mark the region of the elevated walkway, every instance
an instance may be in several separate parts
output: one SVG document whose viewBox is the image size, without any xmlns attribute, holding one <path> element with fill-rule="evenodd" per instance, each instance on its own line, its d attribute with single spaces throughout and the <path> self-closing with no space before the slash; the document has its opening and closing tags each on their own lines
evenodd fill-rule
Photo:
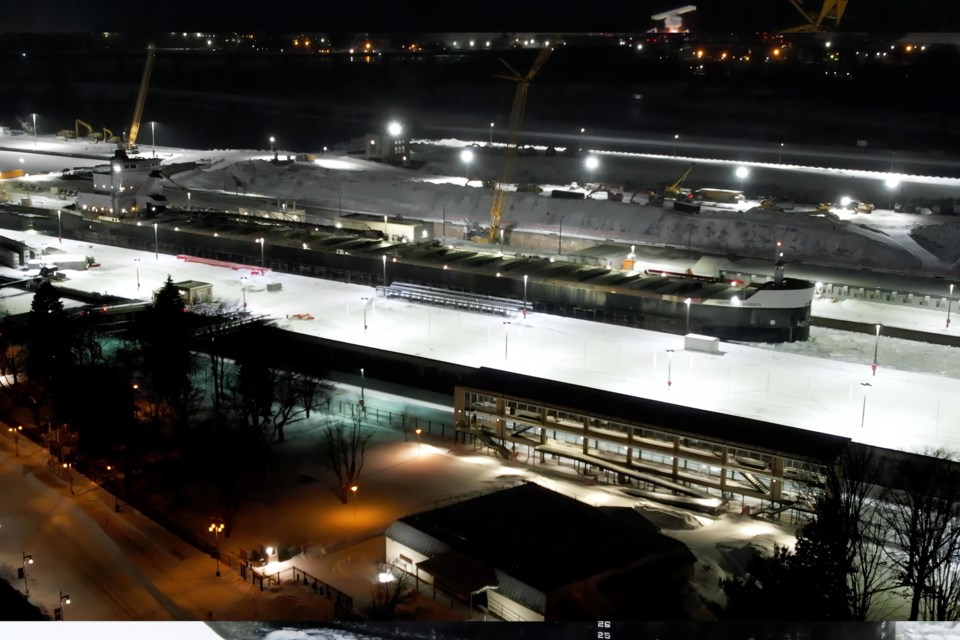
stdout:
<svg viewBox="0 0 960 640">
<path fill-rule="evenodd" d="M 442 289 L 421 285 L 405 283 L 394 283 L 389 286 L 383 286 L 377 287 L 377 295 L 381 297 L 401 299 L 419 303 L 436 305 L 470 311 L 508 316 L 513 316 L 523 313 L 523 303 L 513 299 L 474 294 L 467 292 Z"/>
<path fill-rule="evenodd" d="M 708 499 L 714 497 L 704 492 L 652 474 L 644 473 L 635 469 L 599 457 L 584 453 L 573 446 L 565 446 L 560 444 L 537 445 L 536 450 L 542 452 L 574 459 L 639 481 L 648 483 L 684 495 L 704 499 Z"/>
</svg>

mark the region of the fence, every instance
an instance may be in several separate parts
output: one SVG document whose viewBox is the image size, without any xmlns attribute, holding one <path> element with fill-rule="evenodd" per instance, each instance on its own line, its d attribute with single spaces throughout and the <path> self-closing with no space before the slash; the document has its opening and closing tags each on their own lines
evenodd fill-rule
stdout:
<svg viewBox="0 0 960 640">
<path fill-rule="evenodd" d="M 417 428 L 422 428 L 422 435 L 433 436 L 438 436 L 442 439 L 451 439 L 458 443 L 467 442 L 467 436 L 456 431 L 453 424 L 444 423 L 439 421 L 423 420 L 411 415 L 372 407 L 367 403 L 364 410 L 365 416 L 368 420 L 374 421 L 379 425 L 383 425 L 403 432 L 406 437 L 414 435 Z M 342 415 L 350 415 L 351 408 L 356 406 L 353 402 L 338 400 L 336 407 L 337 412 Z"/>
</svg>

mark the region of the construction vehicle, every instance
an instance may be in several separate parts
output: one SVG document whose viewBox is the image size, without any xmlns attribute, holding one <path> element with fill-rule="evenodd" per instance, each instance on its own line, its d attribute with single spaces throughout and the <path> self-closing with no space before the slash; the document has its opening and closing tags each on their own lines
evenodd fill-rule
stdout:
<svg viewBox="0 0 960 640">
<path fill-rule="evenodd" d="M 121 142 L 121 138 L 119 136 L 115 136 L 112 131 L 104 127 L 103 130 L 104 141 L 110 143 L 117 143 Z"/>
<path fill-rule="evenodd" d="M 103 137 L 102 133 L 94 131 L 92 125 L 80 119 L 75 119 L 75 137 L 80 138 L 80 126 L 84 127 L 87 131 L 86 137 L 95 141 L 100 141 Z"/>
<path fill-rule="evenodd" d="M 542 188 L 535 184 L 525 183 L 527 184 L 520 184 L 516 187 L 516 191 L 518 192 L 539 194 L 543 192 Z"/>
<path fill-rule="evenodd" d="M 68 129 L 64 129 L 57 132 L 56 136 L 66 139 L 75 139 L 77 136 L 76 131 Z"/>
<path fill-rule="evenodd" d="M 538 54 L 532 66 L 526 74 L 522 75 L 512 68 L 504 59 L 500 61 L 508 68 L 512 75 L 508 76 L 500 75 L 499 77 L 514 81 L 517 85 L 508 127 L 504 166 L 494 196 L 490 219 L 490 227 L 486 236 L 482 241 L 493 243 L 499 239 L 501 230 L 501 220 L 505 207 L 507 188 L 512 179 L 515 160 L 517 153 L 519 136 L 523 121 L 529 84 L 551 54 L 552 48 L 543 48 Z"/>
<path fill-rule="evenodd" d="M 683 196 L 689 194 L 689 190 L 682 189 L 681 185 L 696 165 L 692 163 L 675 182 L 665 186 L 662 194 L 667 198 L 675 198 L 679 196 Z"/>
<path fill-rule="evenodd" d="M 783 33 L 819 33 L 829 30 L 837 30 L 846 7 L 848 0 L 823 0 L 819 14 L 807 11 L 802 4 L 802 0 L 788 0 L 804 18 L 806 23 L 799 26 L 783 30 Z M 829 22 L 829 27 L 824 24 Z"/>
<path fill-rule="evenodd" d="M 623 202 L 623 194 L 618 192 L 613 192 L 608 187 L 600 186 L 589 191 L 586 195 L 586 199 L 591 199 L 591 196 L 596 193 L 606 193 L 608 201 Z"/>
<path fill-rule="evenodd" d="M 136 141 L 138 136 L 147 90 L 155 56 L 156 47 L 154 43 L 149 43 L 148 48 L 147 56 L 139 90 L 133 118 L 129 130 L 129 136 L 126 143 L 126 147 L 127 151 L 136 152 Z"/>
</svg>

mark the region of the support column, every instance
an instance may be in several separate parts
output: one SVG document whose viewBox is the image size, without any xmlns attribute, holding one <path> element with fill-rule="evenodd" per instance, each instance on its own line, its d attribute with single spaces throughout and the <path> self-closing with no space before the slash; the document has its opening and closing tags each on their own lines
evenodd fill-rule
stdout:
<svg viewBox="0 0 960 640">
<path fill-rule="evenodd" d="M 588 426 L 589 418 L 582 418 L 583 428 L 583 433 L 582 452 L 587 455 L 588 452 L 589 428 Z"/>
<path fill-rule="evenodd" d="M 627 425 L 627 452 L 626 461 L 627 465 L 631 465 L 633 460 L 633 433 L 634 427 L 631 425 Z"/>
<path fill-rule="evenodd" d="M 678 436 L 673 436 L 674 452 L 673 458 L 672 473 L 672 478 L 675 482 L 679 480 L 678 469 L 680 449 Z"/>
<path fill-rule="evenodd" d="M 784 462 L 782 456 L 776 456 L 773 458 L 772 471 L 772 475 L 770 491 L 770 496 L 772 500 L 780 500 L 782 497 L 784 470 Z"/>
<path fill-rule="evenodd" d="M 726 490 L 726 484 L 728 472 L 729 451 L 727 446 L 721 446 L 721 471 L 720 488 L 722 495 Z"/>
</svg>

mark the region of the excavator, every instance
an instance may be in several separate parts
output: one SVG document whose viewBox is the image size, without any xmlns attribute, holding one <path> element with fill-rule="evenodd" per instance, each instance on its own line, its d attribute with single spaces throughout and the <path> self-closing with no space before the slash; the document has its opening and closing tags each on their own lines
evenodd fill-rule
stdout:
<svg viewBox="0 0 960 640">
<path fill-rule="evenodd" d="M 518 150 L 518 142 L 524 116 L 529 84 L 550 56 L 552 49 L 546 48 L 540 50 L 529 71 L 524 75 L 519 73 L 504 60 L 500 60 L 513 75 L 501 75 L 495 76 L 516 82 L 517 86 L 508 127 L 504 166 L 495 191 L 490 218 L 490 227 L 485 237 L 476 238 L 478 242 L 491 243 L 497 242 L 501 232 L 501 219 L 504 211 L 508 185 L 511 183 L 515 161 Z"/>
<path fill-rule="evenodd" d="M 139 132 L 144 105 L 155 56 L 156 48 L 155 43 L 149 43 L 147 56 L 135 107 L 133 118 L 130 126 L 129 135 L 126 142 L 126 150 L 132 152 L 137 152 L 136 143 Z"/>
<path fill-rule="evenodd" d="M 680 176 L 677 180 L 672 183 L 665 186 L 662 193 L 658 193 L 656 190 L 646 189 L 634 192 L 631 197 L 629 202 L 634 203 L 637 195 L 645 193 L 648 197 L 648 204 L 652 206 L 663 206 L 665 199 L 675 199 L 689 194 L 689 190 L 681 187 L 682 184 L 688 176 L 696 164 L 692 163 Z"/>
<path fill-rule="evenodd" d="M 103 138 L 103 134 L 97 131 L 94 131 L 92 125 L 80 119 L 75 119 L 75 129 L 73 137 L 80 138 L 80 128 L 81 126 L 86 129 L 87 133 L 85 137 L 98 142 Z"/>
<path fill-rule="evenodd" d="M 122 141 L 120 137 L 114 135 L 112 131 L 104 127 L 103 130 L 104 141 L 110 143 L 118 143 Z"/>
<path fill-rule="evenodd" d="M 623 194 L 619 192 L 613 192 L 607 187 L 602 185 L 591 190 L 586 194 L 585 199 L 591 199 L 591 196 L 596 193 L 606 193 L 608 201 L 622 202 L 623 198 Z"/>
</svg>

